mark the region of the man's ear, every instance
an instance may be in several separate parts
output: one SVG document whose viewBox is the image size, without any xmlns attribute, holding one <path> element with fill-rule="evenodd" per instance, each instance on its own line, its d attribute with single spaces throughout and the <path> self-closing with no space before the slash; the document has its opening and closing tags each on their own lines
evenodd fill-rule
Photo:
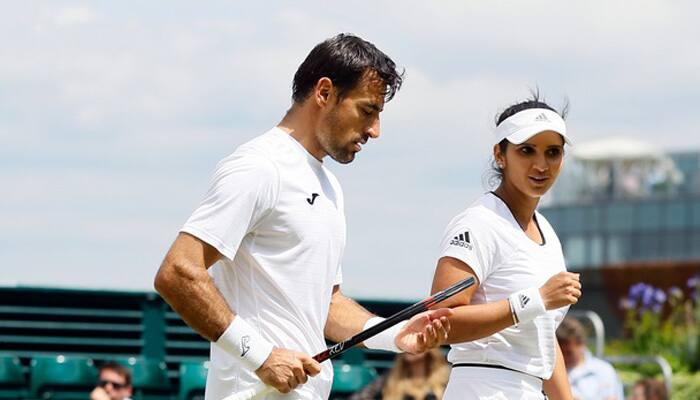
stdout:
<svg viewBox="0 0 700 400">
<path fill-rule="evenodd" d="M 335 98 L 335 88 L 331 80 L 326 77 L 322 77 L 324 78 L 319 79 L 314 88 L 314 99 L 317 105 L 321 108 L 323 108 L 330 104 Z"/>
</svg>

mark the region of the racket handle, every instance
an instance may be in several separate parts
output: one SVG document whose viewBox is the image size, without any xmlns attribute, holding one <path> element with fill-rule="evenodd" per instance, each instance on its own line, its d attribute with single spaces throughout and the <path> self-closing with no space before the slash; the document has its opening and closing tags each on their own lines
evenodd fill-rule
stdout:
<svg viewBox="0 0 700 400">
<path fill-rule="evenodd" d="M 260 381 L 253 386 L 237 393 L 235 393 L 224 398 L 223 400 L 251 400 L 268 394 L 275 390 L 274 388 L 265 384 Z"/>
</svg>

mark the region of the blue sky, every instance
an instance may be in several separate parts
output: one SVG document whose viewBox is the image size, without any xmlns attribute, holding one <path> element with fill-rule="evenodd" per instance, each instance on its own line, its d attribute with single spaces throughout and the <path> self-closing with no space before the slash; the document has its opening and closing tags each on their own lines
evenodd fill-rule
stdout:
<svg viewBox="0 0 700 400">
<path fill-rule="evenodd" d="M 614 135 L 643 139 L 663 149 L 700 149 L 698 101 L 700 94 L 700 54 L 697 50 L 699 5 L 690 1 L 582 2 L 533 1 L 529 2 L 324 2 L 186 2 L 29 1 L 5 3 L 0 20 L 0 284 L 150 290 L 155 271 L 177 231 L 203 195 L 216 162 L 245 141 L 276 125 L 290 104 L 291 79 L 299 63 L 316 43 L 339 32 L 351 32 L 370 40 L 406 69 L 405 86 L 383 112 L 382 137 L 370 143 L 350 166 L 326 161 L 344 185 L 349 239 L 344 260 L 345 292 L 358 297 L 421 298 L 428 292 L 442 232 L 449 219 L 485 190 L 483 183 L 494 115 L 538 86 L 555 108 L 570 99 L 569 131 L 578 143 Z"/>
</svg>

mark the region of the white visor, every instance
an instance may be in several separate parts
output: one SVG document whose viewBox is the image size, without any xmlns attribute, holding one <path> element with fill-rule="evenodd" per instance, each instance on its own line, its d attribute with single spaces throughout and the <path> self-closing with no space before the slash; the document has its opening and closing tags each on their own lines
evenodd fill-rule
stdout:
<svg viewBox="0 0 700 400">
<path fill-rule="evenodd" d="M 504 138 L 514 144 L 520 144 L 526 141 L 533 136 L 544 131 L 553 131 L 559 133 L 564 139 L 566 144 L 572 145 L 571 141 L 566 134 L 566 126 L 564 121 L 559 114 L 548 109 L 538 108 L 533 108 L 518 112 L 502 121 L 496 128 L 494 133 L 495 139 L 495 143 L 500 143 Z"/>
</svg>

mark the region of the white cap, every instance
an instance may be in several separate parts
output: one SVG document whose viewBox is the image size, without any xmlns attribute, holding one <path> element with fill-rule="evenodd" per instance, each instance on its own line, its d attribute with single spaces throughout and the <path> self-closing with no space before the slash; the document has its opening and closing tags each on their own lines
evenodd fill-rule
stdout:
<svg viewBox="0 0 700 400">
<path fill-rule="evenodd" d="M 494 133 L 495 137 L 495 143 L 500 143 L 504 138 L 514 144 L 520 144 L 526 141 L 533 136 L 544 131 L 553 131 L 559 133 L 564 139 L 566 144 L 572 145 L 571 141 L 566 134 L 566 126 L 564 121 L 559 114 L 551 110 L 542 108 L 533 108 L 520 111 L 502 121 L 496 128 Z"/>
</svg>

